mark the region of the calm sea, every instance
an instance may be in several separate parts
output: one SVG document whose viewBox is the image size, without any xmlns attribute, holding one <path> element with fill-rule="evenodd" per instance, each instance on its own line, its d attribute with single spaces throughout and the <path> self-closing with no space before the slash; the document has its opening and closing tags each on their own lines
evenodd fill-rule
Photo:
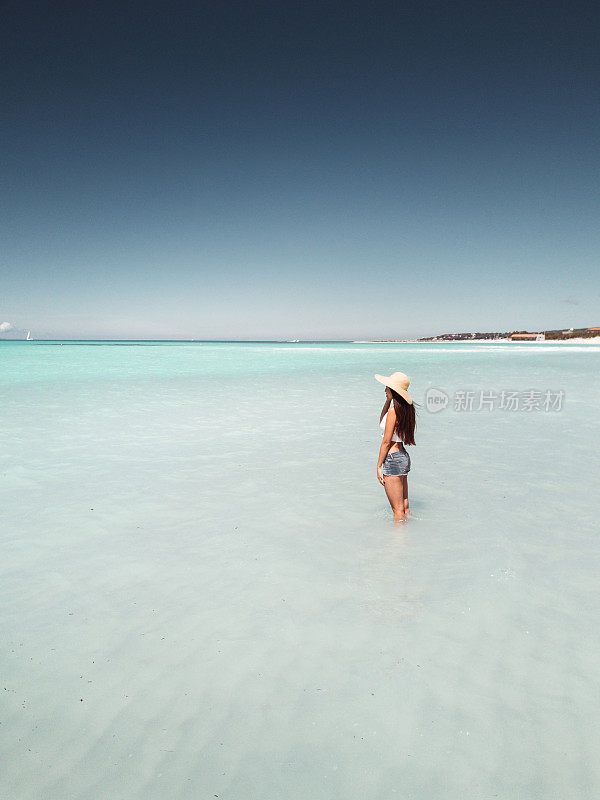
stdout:
<svg viewBox="0 0 600 800">
<path fill-rule="evenodd" d="M 600 348 L 592 345 L 88 342 L 1 342 L 0 346 L 2 646 L 0 796 L 12 800 L 250 799 L 273 800 L 459 799 L 580 800 L 600 797 L 598 591 Z M 411 376 L 411 393 L 420 406 L 409 486 L 413 519 L 396 527 L 375 473 L 383 390 L 372 375 L 399 370 Z"/>
</svg>

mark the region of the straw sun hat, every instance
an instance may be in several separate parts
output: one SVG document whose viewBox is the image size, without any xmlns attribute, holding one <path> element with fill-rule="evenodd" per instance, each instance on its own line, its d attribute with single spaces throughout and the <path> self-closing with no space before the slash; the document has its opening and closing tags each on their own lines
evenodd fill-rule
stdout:
<svg viewBox="0 0 600 800">
<path fill-rule="evenodd" d="M 377 374 L 374 376 L 376 380 L 395 391 L 409 403 L 412 405 L 413 401 L 408 391 L 407 392 L 410 381 L 408 376 L 401 372 L 396 372 L 388 377 Z"/>
</svg>

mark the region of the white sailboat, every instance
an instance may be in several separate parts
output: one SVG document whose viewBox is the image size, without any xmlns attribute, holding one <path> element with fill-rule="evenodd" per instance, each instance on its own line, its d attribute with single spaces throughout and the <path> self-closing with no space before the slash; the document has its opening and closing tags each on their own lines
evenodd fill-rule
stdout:
<svg viewBox="0 0 600 800">
<path fill-rule="evenodd" d="M 26 336 L 26 341 L 33 341 L 33 337 L 31 336 L 31 332 L 32 331 L 28 330 L 27 337 Z"/>
</svg>

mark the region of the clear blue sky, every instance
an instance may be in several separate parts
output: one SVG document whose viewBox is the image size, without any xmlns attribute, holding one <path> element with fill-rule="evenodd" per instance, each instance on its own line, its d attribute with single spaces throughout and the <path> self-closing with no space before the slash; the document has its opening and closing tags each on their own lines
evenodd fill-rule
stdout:
<svg viewBox="0 0 600 800">
<path fill-rule="evenodd" d="M 165 2 L 8 2 L 0 4 L 2 106 L 2 170 L 0 319 L 40 337 L 275 338 L 400 338 L 453 331 L 600 325 L 598 152 L 600 55 L 597 4 L 538 2 L 308 2 L 208 3 L 184 0 Z"/>
</svg>

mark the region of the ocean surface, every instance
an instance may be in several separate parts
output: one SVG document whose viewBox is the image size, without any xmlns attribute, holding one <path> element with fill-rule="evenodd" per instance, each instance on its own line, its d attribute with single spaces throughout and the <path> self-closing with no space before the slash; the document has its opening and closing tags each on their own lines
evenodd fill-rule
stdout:
<svg viewBox="0 0 600 800">
<path fill-rule="evenodd" d="M 453 344 L 2 342 L 0 346 L 1 632 L 0 797 L 7 800 L 362 800 L 417 799 L 594 800 L 600 796 L 598 589 L 599 547 L 600 346 L 558 344 Z M 372 376 L 400 370 L 411 376 L 411 393 L 420 406 L 409 484 L 412 518 L 396 526 L 376 475 L 383 389 Z"/>
</svg>

